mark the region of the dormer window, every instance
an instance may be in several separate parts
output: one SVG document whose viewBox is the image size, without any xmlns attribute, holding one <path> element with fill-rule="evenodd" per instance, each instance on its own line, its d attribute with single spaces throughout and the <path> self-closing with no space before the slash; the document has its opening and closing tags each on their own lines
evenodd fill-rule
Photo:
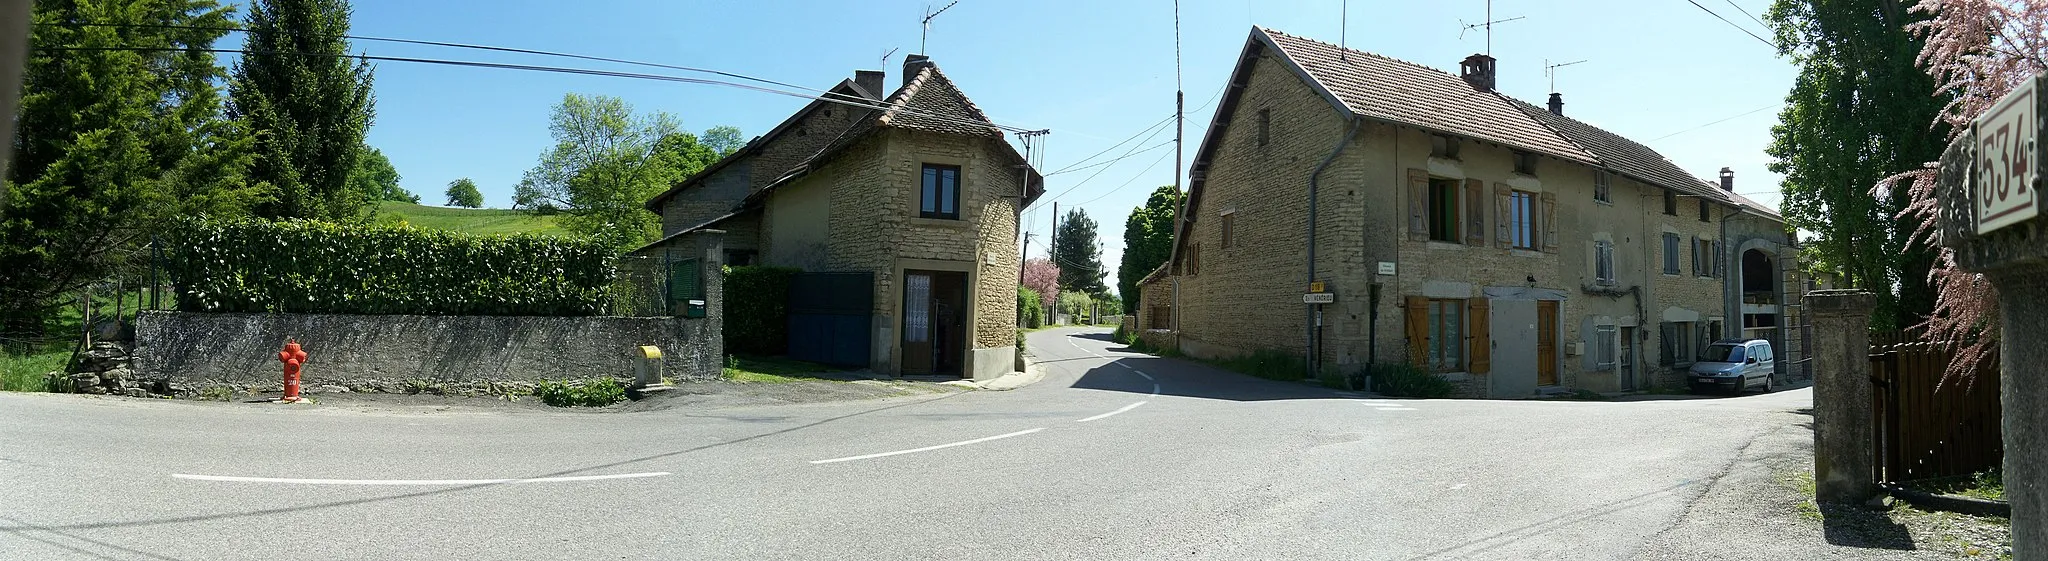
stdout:
<svg viewBox="0 0 2048 561">
<path fill-rule="evenodd" d="M 1459 143 L 1457 139 L 1444 135 L 1432 135 L 1431 157 L 1455 160 L 1459 159 Z"/>
<path fill-rule="evenodd" d="M 1531 152 L 1517 151 L 1514 154 L 1514 164 L 1516 173 L 1533 176 L 1536 175 L 1537 156 Z"/>
</svg>

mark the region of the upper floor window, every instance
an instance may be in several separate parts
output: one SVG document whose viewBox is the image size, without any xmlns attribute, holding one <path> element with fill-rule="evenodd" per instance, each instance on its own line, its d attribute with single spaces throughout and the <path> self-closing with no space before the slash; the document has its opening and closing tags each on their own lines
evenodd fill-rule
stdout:
<svg viewBox="0 0 2048 561">
<path fill-rule="evenodd" d="M 1711 206 L 1708 200 L 1702 197 L 1699 201 L 1699 206 L 1698 210 L 1699 216 L 1699 220 L 1703 222 L 1709 222 L 1710 220 Z"/>
<path fill-rule="evenodd" d="M 1537 156 L 1533 153 L 1529 152 L 1517 151 L 1514 155 L 1515 172 L 1518 173 L 1532 176 L 1536 175 Z"/>
<path fill-rule="evenodd" d="M 920 217 L 925 218 L 950 219 L 959 219 L 958 209 L 960 194 L 959 178 L 961 169 L 959 166 L 932 164 L 924 164 L 922 171 L 922 177 L 920 197 Z"/>
<path fill-rule="evenodd" d="M 1458 180 L 1432 177 L 1429 181 L 1428 206 L 1428 215 L 1430 239 L 1434 241 L 1461 243 L 1459 224 L 1459 198 L 1460 186 Z"/>
<path fill-rule="evenodd" d="M 1596 283 L 1603 285 L 1611 285 L 1615 283 L 1614 247 L 1611 241 L 1595 241 L 1595 251 Z"/>
<path fill-rule="evenodd" d="M 1663 192 L 1664 201 L 1664 214 L 1669 215 L 1677 215 L 1677 197 L 1676 192 L 1666 188 Z"/>
<path fill-rule="evenodd" d="M 1233 241 L 1234 229 L 1233 225 L 1235 212 L 1234 209 L 1222 212 L 1219 218 L 1220 240 L 1220 247 L 1227 249 L 1232 247 Z"/>
<path fill-rule="evenodd" d="M 1596 170 L 1594 173 L 1594 199 L 1598 202 L 1607 203 L 1611 203 L 1610 180 L 1610 174 L 1603 170 Z"/>
<path fill-rule="evenodd" d="M 1513 248 L 1529 250 L 1537 249 L 1535 234 L 1534 212 L 1536 195 L 1530 192 L 1517 190 L 1511 192 L 1509 203 L 1509 228 Z"/>
<path fill-rule="evenodd" d="M 1446 135 L 1432 135 L 1432 145 L 1431 156 L 1434 157 L 1454 160 L 1459 159 L 1459 144 L 1457 140 Z"/>
<path fill-rule="evenodd" d="M 1259 109 L 1257 116 L 1258 120 L 1257 143 L 1258 146 L 1264 146 L 1268 145 L 1270 141 L 1271 119 L 1270 109 Z"/>
</svg>

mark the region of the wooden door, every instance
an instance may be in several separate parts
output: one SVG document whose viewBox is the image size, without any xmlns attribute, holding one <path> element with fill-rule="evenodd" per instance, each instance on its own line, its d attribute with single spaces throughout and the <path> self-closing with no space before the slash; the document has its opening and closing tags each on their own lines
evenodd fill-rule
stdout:
<svg viewBox="0 0 2048 561">
<path fill-rule="evenodd" d="M 1557 369 L 1558 343 L 1557 323 L 1558 319 L 1558 301 L 1537 301 L 1537 332 L 1538 336 L 1537 357 L 1538 386 L 1554 386 L 1559 384 Z"/>
<path fill-rule="evenodd" d="M 1619 332 L 1619 343 L 1617 359 L 1621 378 L 1620 389 L 1627 391 L 1636 389 L 1636 380 L 1634 363 L 1636 327 L 1620 327 Z"/>
<path fill-rule="evenodd" d="M 931 374 L 934 368 L 934 335 L 935 329 L 933 309 L 933 274 L 922 272 L 906 272 L 902 305 L 901 360 L 903 374 Z"/>
</svg>

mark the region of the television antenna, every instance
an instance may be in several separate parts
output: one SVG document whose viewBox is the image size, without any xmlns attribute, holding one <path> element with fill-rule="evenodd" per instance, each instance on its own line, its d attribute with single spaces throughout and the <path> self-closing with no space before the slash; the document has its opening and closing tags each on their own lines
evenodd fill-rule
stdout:
<svg viewBox="0 0 2048 561">
<path fill-rule="evenodd" d="M 880 57 L 880 63 L 881 67 L 886 68 L 889 60 L 900 48 L 891 48 Z"/>
<path fill-rule="evenodd" d="M 1486 45 L 1485 54 L 1491 55 L 1491 41 L 1492 29 L 1495 24 L 1525 19 L 1527 16 L 1516 16 L 1511 18 L 1493 19 L 1491 7 L 1492 0 L 1486 0 L 1486 18 L 1482 23 L 1470 24 L 1465 24 L 1461 18 L 1460 22 L 1463 26 L 1459 38 L 1463 38 L 1465 33 L 1478 28 L 1484 28 L 1486 35 Z"/>
<path fill-rule="evenodd" d="M 922 31 L 920 41 L 920 54 L 928 54 L 928 50 L 926 50 L 926 40 L 928 36 L 931 21 L 938 15 L 958 4 L 960 0 L 953 0 L 953 1 L 935 11 L 931 10 L 927 5 L 927 13 L 922 19 Z"/>
<path fill-rule="evenodd" d="M 1588 60 L 1582 60 L 1556 64 L 1550 64 L 1548 59 L 1544 59 L 1545 64 L 1544 75 L 1549 79 L 1550 91 L 1555 93 L 1557 90 L 1555 84 L 1556 69 L 1566 66 L 1574 65 L 1586 62 Z"/>
</svg>

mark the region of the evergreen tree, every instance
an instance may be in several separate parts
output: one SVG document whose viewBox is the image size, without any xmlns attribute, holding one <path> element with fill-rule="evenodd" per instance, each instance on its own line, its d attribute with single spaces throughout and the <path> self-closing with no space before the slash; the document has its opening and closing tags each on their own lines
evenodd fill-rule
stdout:
<svg viewBox="0 0 2048 561">
<path fill-rule="evenodd" d="M 246 122 L 256 134 L 256 158 L 250 170 L 251 178 L 271 184 L 271 198 L 256 208 L 262 217 L 354 220 L 371 201 L 367 194 L 349 188 L 349 178 L 363 152 L 363 138 L 373 119 L 372 67 L 365 61 L 349 58 L 346 35 L 349 31 L 351 10 L 346 0 L 252 0 L 246 23 L 246 51 L 235 65 L 229 85 L 229 115 Z"/>
<path fill-rule="evenodd" d="M 1075 208 L 1065 216 L 1056 231 L 1057 238 L 1052 253 L 1054 262 L 1060 267 L 1059 286 L 1066 291 L 1076 291 L 1092 295 L 1102 294 L 1107 291 L 1103 281 L 1105 272 L 1100 260 L 1100 251 L 1097 238 L 1097 224 L 1089 218 L 1083 209 Z"/>
<path fill-rule="evenodd" d="M 1142 206 L 1134 208 L 1127 219 L 1124 237 L 1125 246 L 1118 272 L 1118 287 L 1123 310 L 1137 311 L 1139 294 L 1137 283 L 1166 261 L 1170 256 L 1174 234 L 1173 227 L 1180 195 L 1171 185 L 1157 188 Z"/>
<path fill-rule="evenodd" d="M 14 157 L 7 180 L 14 186 L 0 219 L 0 335 L 41 337 L 62 294 L 117 273 L 134 274 L 149 234 L 175 216 L 241 215 L 263 189 L 244 180 L 250 139 L 236 123 L 222 118 L 218 81 L 225 74 L 208 50 L 232 23 L 232 10 L 209 0 L 43 0 L 34 9 L 30 57 L 26 62 Z M 80 20 L 118 26 L 71 26 Z"/>
</svg>

